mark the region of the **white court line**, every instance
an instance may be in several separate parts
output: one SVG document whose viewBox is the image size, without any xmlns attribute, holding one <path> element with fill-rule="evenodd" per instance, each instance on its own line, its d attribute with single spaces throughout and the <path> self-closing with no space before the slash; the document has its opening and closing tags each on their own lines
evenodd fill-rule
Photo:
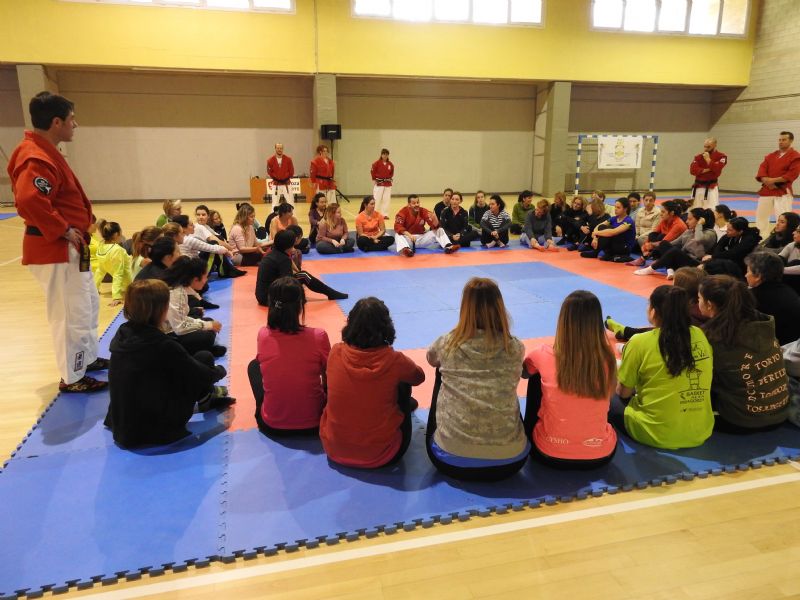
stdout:
<svg viewBox="0 0 800 600">
<path fill-rule="evenodd" d="M 293 571 L 386 554 L 475 539 L 519 531 L 645 509 L 790 483 L 800 482 L 800 472 L 773 477 L 719 486 L 711 488 L 672 494 L 660 497 L 626 502 L 609 506 L 591 508 L 557 515 L 550 515 L 519 521 L 398 541 L 384 544 L 304 557 L 291 560 L 195 576 L 188 578 L 151 584 L 91 595 L 92 599 L 120 600 L 220 584 L 268 575 Z"/>
<path fill-rule="evenodd" d="M 4 262 L 0 263 L 0 267 L 17 262 L 18 261 L 22 259 L 21 255 L 19 256 Z"/>
</svg>

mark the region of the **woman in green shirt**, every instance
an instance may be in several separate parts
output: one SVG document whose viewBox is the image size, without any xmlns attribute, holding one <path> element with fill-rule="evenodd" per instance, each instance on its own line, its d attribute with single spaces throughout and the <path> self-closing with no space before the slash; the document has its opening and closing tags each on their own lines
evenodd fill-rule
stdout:
<svg viewBox="0 0 800 600">
<path fill-rule="evenodd" d="M 655 329 L 633 336 L 624 348 L 618 375 L 617 393 L 624 404 L 624 428 L 631 437 L 640 443 L 660 448 L 673 449 L 699 446 L 711 435 L 714 423 L 710 395 L 713 372 L 712 349 L 702 330 L 690 324 L 687 295 L 684 290 L 671 286 L 660 286 L 651 293 L 647 317 Z"/>
</svg>

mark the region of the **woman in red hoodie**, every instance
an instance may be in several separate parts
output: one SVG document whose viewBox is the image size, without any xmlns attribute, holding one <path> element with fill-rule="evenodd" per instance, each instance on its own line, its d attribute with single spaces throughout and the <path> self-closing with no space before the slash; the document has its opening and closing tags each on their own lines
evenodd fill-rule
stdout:
<svg viewBox="0 0 800 600">
<path fill-rule="evenodd" d="M 325 451 L 331 461 L 346 466 L 364 468 L 376 468 L 397 462 L 407 450 L 411 440 L 411 413 L 418 405 L 411 397 L 411 386 L 419 385 L 425 378 L 424 371 L 410 359 L 390 346 L 395 341 L 395 329 L 388 310 L 382 301 L 372 296 L 359 300 L 349 313 L 347 323 L 342 332 L 342 342 L 334 345 L 328 357 L 327 374 L 328 398 L 320 423 L 320 436 Z"/>
</svg>

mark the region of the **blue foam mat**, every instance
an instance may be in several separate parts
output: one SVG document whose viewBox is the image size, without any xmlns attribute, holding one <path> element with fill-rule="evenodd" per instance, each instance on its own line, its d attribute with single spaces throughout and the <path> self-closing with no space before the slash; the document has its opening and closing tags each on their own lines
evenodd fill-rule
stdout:
<svg viewBox="0 0 800 600">
<path fill-rule="evenodd" d="M 546 263 L 523 263 L 486 266 L 472 266 L 372 272 L 366 279 L 361 273 L 335 273 L 324 276 L 326 283 L 349 294 L 349 298 L 338 303 L 346 314 L 361 297 L 377 296 L 387 304 L 396 326 L 397 336 L 394 346 L 398 349 L 413 349 L 427 347 L 440 335 L 448 331 L 457 323 L 461 289 L 472 276 L 490 277 L 499 282 L 506 306 L 511 316 L 514 334 L 521 339 L 553 336 L 562 300 L 575 289 L 583 289 L 594 292 L 602 301 L 605 314 L 613 314 L 614 318 L 634 325 L 645 323 L 647 300 L 609 285 L 581 277 Z"/>
<path fill-rule="evenodd" d="M 308 254 L 303 256 L 304 261 L 308 260 L 312 261 L 317 260 L 355 258 L 364 258 L 384 256 L 398 256 L 397 252 L 393 244 L 390 249 L 379 251 L 363 252 L 356 247 L 354 253 L 323 255 L 319 254 L 315 249 L 311 249 Z M 505 248 L 482 248 L 479 242 L 473 242 L 470 247 L 460 249 L 458 253 L 465 252 L 477 252 L 500 251 L 523 248 L 516 239 L 512 239 L 509 245 Z M 438 246 L 434 248 L 421 248 L 417 249 L 416 254 L 422 255 L 429 254 L 443 254 L 443 250 Z"/>
<path fill-rule="evenodd" d="M 11 212 L 13 213 L 0 213 L 0 220 L 3 220 L 12 218 L 18 216 L 16 212 Z"/>
</svg>

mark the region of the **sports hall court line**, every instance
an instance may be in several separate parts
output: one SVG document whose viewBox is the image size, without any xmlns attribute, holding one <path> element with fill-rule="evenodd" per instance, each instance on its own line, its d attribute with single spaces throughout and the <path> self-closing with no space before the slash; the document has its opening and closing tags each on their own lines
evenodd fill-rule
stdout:
<svg viewBox="0 0 800 600">
<path fill-rule="evenodd" d="M 564 513 L 452 532 L 444 533 L 317 555 L 312 555 L 273 564 L 265 564 L 139 586 L 96 594 L 91 597 L 101 600 L 123 600 L 149 595 L 162 594 L 300 570 L 366 558 L 460 542 L 549 526 L 677 504 L 800 482 L 800 473 L 790 473 L 767 478 L 722 485 L 711 488 L 676 493 L 648 499 L 634 500 L 608 506 L 590 508 Z"/>
</svg>

